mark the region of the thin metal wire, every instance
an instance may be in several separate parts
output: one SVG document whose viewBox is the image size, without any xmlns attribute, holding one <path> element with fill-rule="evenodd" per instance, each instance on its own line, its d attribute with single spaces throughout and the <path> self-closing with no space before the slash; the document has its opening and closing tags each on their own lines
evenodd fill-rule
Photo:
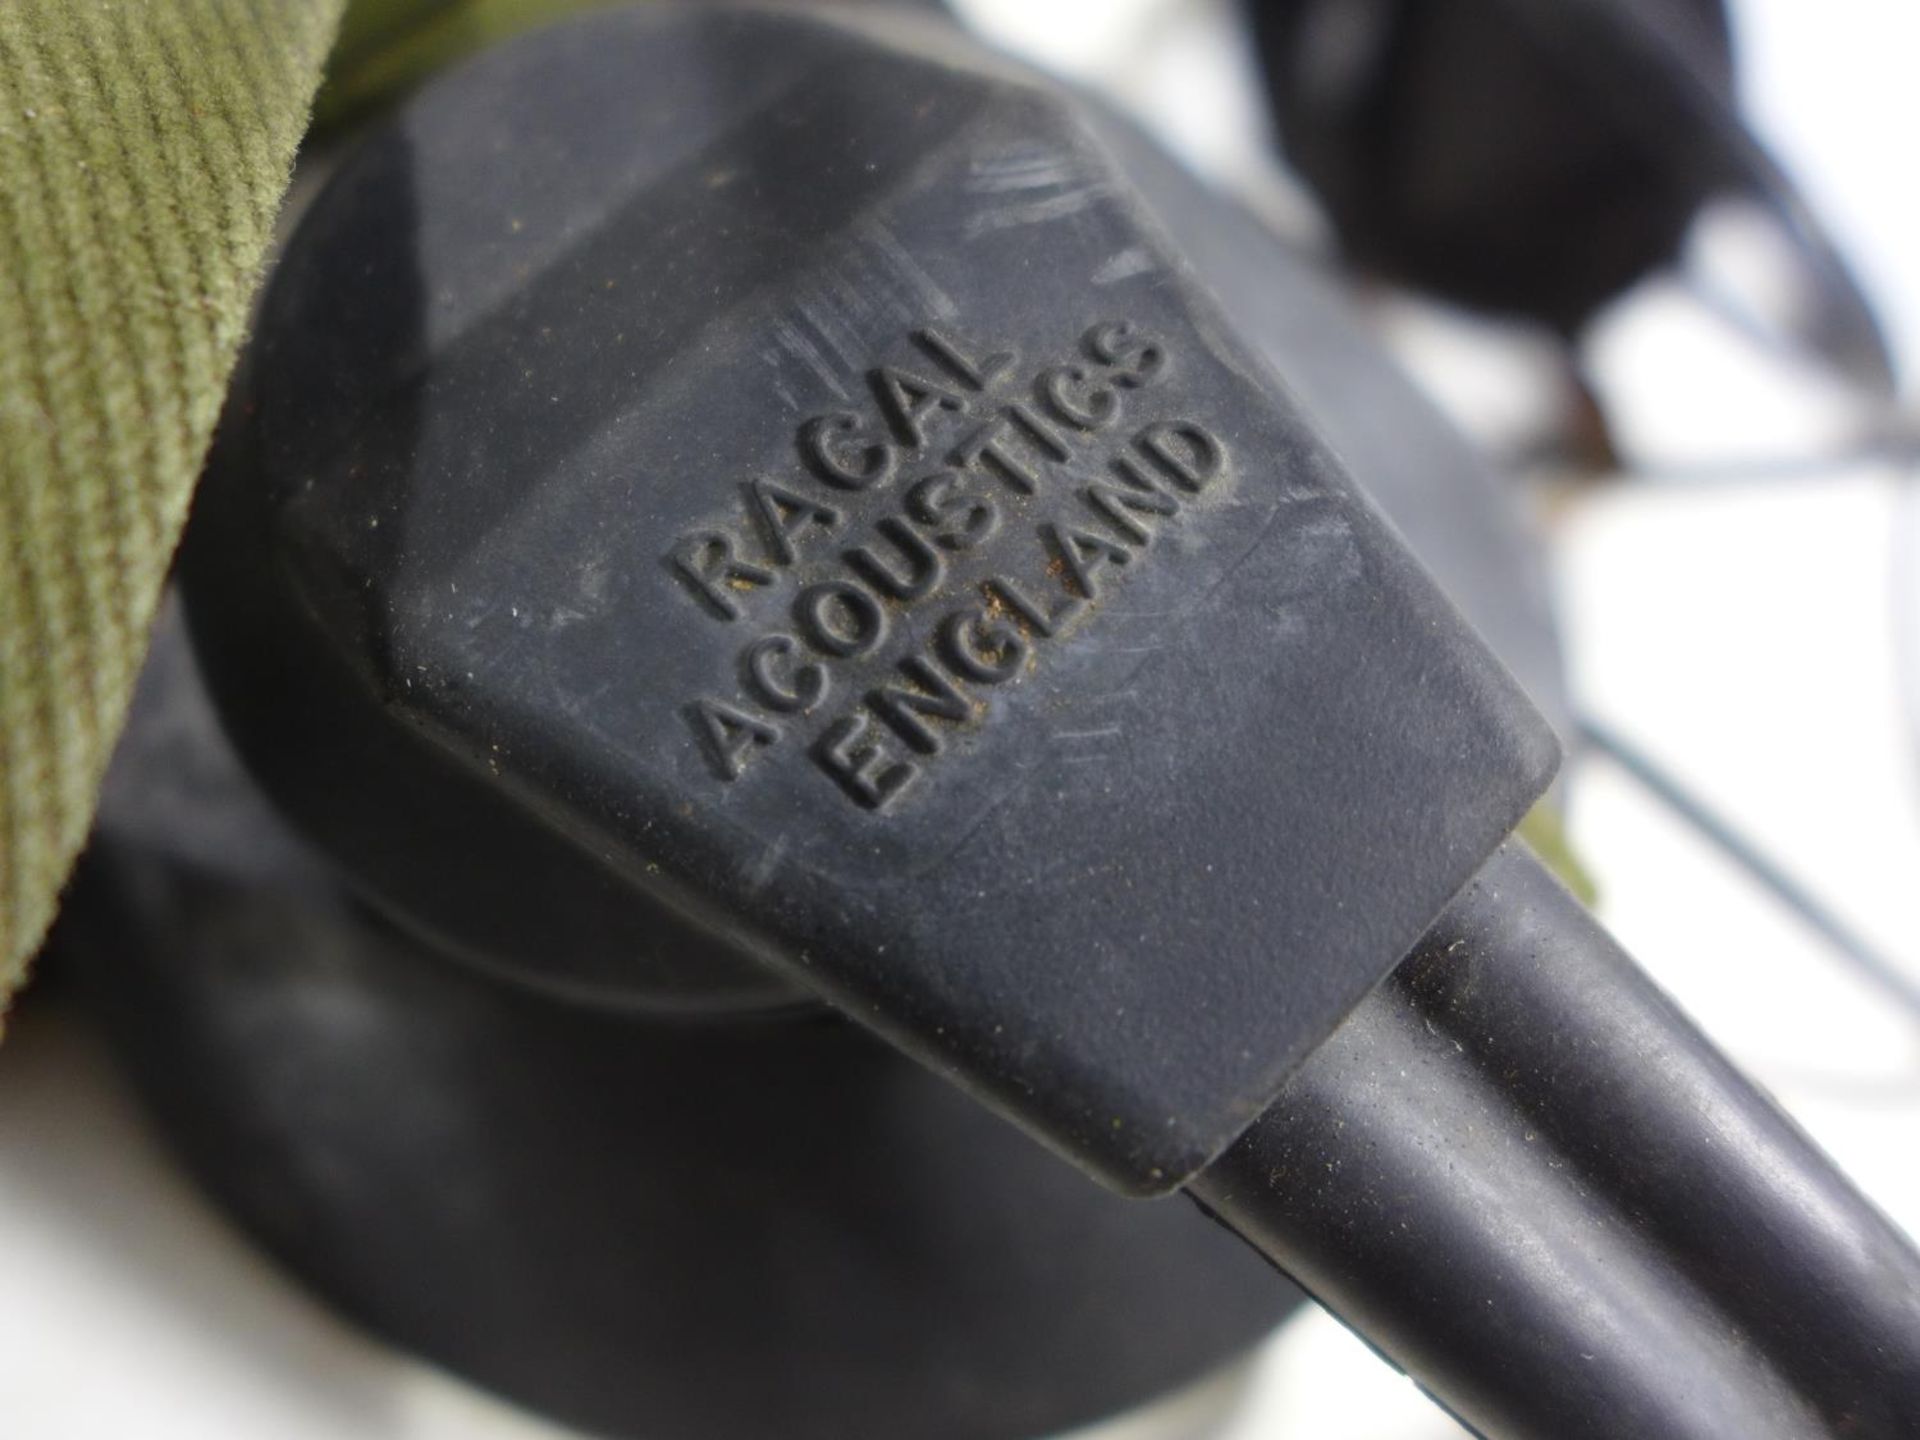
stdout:
<svg viewBox="0 0 1920 1440">
<path fill-rule="evenodd" d="M 1603 756 L 1686 823 L 1802 920 L 1862 977 L 1920 1021 L 1920 980 L 1865 940 L 1825 902 L 1726 819 L 1710 808 L 1675 776 L 1604 724 L 1584 715 L 1575 720 L 1583 744 Z"/>
</svg>

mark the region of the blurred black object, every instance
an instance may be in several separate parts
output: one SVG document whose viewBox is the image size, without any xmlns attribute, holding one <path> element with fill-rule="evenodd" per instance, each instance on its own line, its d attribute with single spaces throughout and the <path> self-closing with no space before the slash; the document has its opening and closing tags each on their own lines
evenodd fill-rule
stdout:
<svg viewBox="0 0 1920 1440">
<path fill-rule="evenodd" d="M 1701 200 L 1727 177 L 1729 165 L 1716 128 L 1701 123 L 1701 105 L 1731 106 L 1733 69 L 1728 22 L 1721 0 L 1599 5 L 1580 0 L 1543 6 L 1523 0 L 1252 0 L 1250 11 L 1285 152 L 1319 194 L 1354 261 L 1475 307 L 1533 315 L 1568 331 L 1641 275 L 1673 257 Z"/>
<path fill-rule="evenodd" d="M 1600 307 L 1645 275 L 1679 258 L 1694 223 L 1712 200 L 1741 200 L 1781 236 L 1793 270 L 1788 294 L 1731 296 L 1742 323 L 1809 353 L 1877 397 L 1893 391 L 1893 363 L 1867 299 L 1804 199 L 1738 116 L 1729 18 L 1721 0 L 1246 0 L 1284 152 L 1324 204 L 1347 256 L 1358 266 L 1477 309 L 1528 316 L 1571 335 Z M 1721 276 L 1715 290 L 1741 289 Z"/>
<path fill-rule="evenodd" d="M 52 964 L 77 977 L 154 1115 L 208 1192 L 302 1281 L 379 1334 L 567 1424 L 612 1435 L 799 1440 L 906 1434 L 921 1440 L 1015 1440 L 1084 1424 L 1146 1402 L 1235 1359 L 1301 1302 L 1298 1294 L 1184 1202 L 1140 1203 L 1109 1195 L 942 1080 L 837 1017 L 817 1010 L 724 1024 L 596 1013 L 434 956 L 362 907 L 266 806 L 221 735 L 175 612 L 162 621 L 91 849 L 65 911 Z"/>
</svg>

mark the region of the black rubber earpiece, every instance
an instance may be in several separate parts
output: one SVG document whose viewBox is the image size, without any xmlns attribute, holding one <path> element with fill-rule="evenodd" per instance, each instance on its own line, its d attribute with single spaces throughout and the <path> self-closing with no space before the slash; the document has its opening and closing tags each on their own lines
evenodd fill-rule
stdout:
<svg viewBox="0 0 1920 1440">
<path fill-rule="evenodd" d="M 1742 202 L 1777 230 L 1798 271 L 1792 303 L 1767 299 L 1764 324 L 1873 395 L 1891 394 L 1894 365 L 1869 302 L 1814 212 L 1739 115 L 1729 14 L 1719 0 L 1245 0 L 1283 150 L 1324 206 L 1346 255 L 1360 267 L 1477 309 L 1532 317 L 1571 335 L 1609 300 L 1679 257 L 1695 223 L 1715 201 Z"/>
</svg>

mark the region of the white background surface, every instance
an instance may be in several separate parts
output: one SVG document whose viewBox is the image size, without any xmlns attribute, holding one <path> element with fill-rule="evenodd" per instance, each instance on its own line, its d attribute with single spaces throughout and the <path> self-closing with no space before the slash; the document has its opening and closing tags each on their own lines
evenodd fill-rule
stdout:
<svg viewBox="0 0 1920 1440">
<path fill-rule="evenodd" d="M 1587 706 L 1668 764 L 1909 966 L 1920 956 L 1920 787 L 1897 699 L 1894 548 L 1898 476 L 1886 466 L 1853 464 L 1771 482 L 1617 488 L 1561 506 L 1550 527 L 1577 690 Z M 0 1436 L 25 1440 L 525 1440 L 558 1433 L 349 1332 L 270 1270 L 188 1188 L 152 1142 L 89 1032 L 57 1008 L 28 1009 L 0 1054 Z M 1574 786 L 1574 835 L 1601 884 L 1608 923 L 1709 1031 L 1779 1097 L 1891 1215 L 1920 1232 L 1920 1048 L 1914 1027 L 1847 975 L 1819 943 L 1615 774 L 1595 765 Z M 1761 126 L 1843 237 L 1908 354 L 1920 354 L 1920 203 L 1912 183 L 1920 9 L 1898 0 L 1744 0 L 1736 6 L 1749 103 Z M 1119 84 L 1217 172 L 1232 175 L 1255 163 L 1257 122 L 1214 7 L 1143 0 L 970 0 L 979 21 L 1055 64 Z M 1659 453 L 1763 454 L 1823 440 L 1827 413 L 1792 380 L 1754 371 L 1673 295 L 1648 294 L 1601 332 L 1593 355 L 1633 442 Z M 1272 1345 L 1231 1435 L 1339 1440 L 1413 1440 L 1459 1433 L 1328 1319 L 1308 1315 Z M 1471 378 L 1435 373 L 1442 389 L 1472 392 Z"/>
</svg>

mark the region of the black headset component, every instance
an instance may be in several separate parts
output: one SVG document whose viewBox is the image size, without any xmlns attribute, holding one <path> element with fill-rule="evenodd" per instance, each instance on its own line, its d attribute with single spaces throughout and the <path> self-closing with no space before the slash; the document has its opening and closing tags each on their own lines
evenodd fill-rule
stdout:
<svg viewBox="0 0 1920 1440">
<path fill-rule="evenodd" d="M 1628 286 L 1679 257 L 1693 224 L 1712 200 L 1742 201 L 1781 235 L 1798 271 L 1796 304 L 1742 312 L 1748 322 L 1770 326 L 1877 398 L 1893 392 L 1892 361 L 1871 308 L 1840 254 L 1792 182 L 1743 121 L 1736 104 L 1731 28 L 1720 0 L 1245 0 L 1284 152 L 1324 205 L 1346 253 L 1355 263 L 1472 307 L 1533 317 L 1570 335 Z"/>
<path fill-rule="evenodd" d="M 1751 1440 L 1907 1435 L 1920 1408 L 1920 1257 L 1673 1009 L 1511 834 L 1553 780 L 1565 712 L 1539 583 L 1490 477 L 1354 326 L 1318 277 L 1103 111 L 971 44 L 939 17 L 657 8 L 607 13 L 497 48 L 414 100 L 345 161 L 280 260 L 195 513 L 182 571 L 198 665 L 239 756 L 303 841 L 287 838 L 222 751 L 183 653 L 160 675 L 108 806 L 83 964 L 132 998 L 106 1002 L 202 1174 L 316 1285 L 383 1330 L 560 1415 L 632 1434 L 1023 1436 L 1122 1408 L 1235 1354 L 1292 1301 L 1160 1198 L 1185 1189 L 1483 1435 Z M 155 840 L 153 788 L 194 763 L 213 768 L 201 857 Z M 205 1058 L 178 1071 L 142 1021 L 170 1010 Z M 125 937 L 172 928 L 179 945 L 128 963 Z M 544 1315 L 563 1328 L 530 1346 L 515 1328 Z"/>
</svg>

